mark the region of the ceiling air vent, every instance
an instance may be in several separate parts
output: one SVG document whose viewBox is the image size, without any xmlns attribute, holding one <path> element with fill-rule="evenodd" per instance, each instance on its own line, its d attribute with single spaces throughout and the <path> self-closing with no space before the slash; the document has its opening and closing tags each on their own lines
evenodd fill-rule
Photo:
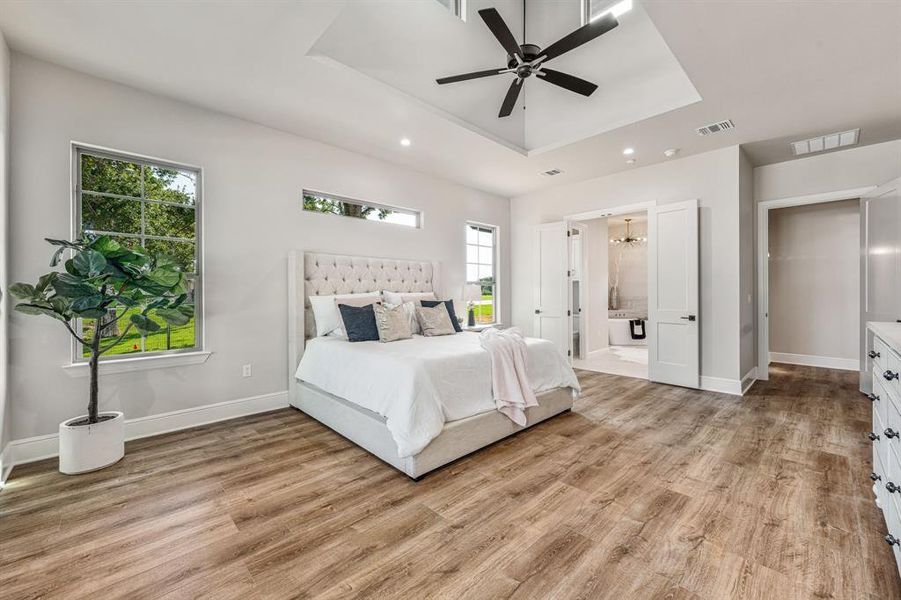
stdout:
<svg viewBox="0 0 901 600">
<path fill-rule="evenodd" d="M 563 173 L 564 171 L 560 169 L 556 168 L 554 168 L 540 173 L 541 175 L 546 176 L 555 176 Z"/>
<path fill-rule="evenodd" d="M 735 128 L 733 121 L 727 119 L 723 121 L 712 123 L 696 129 L 697 134 L 701 136 L 706 136 Z"/>
<path fill-rule="evenodd" d="M 799 156 L 811 153 L 821 152 L 847 146 L 851 146 L 857 144 L 859 139 L 859 128 L 852 130 L 828 134 L 800 141 L 790 142 L 794 155 Z"/>
</svg>

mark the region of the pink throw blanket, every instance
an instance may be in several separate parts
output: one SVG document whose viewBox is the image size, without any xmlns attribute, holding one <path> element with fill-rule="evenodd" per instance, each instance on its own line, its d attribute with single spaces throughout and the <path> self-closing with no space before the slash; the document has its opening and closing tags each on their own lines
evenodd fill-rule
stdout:
<svg viewBox="0 0 901 600">
<path fill-rule="evenodd" d="M 490 328 L 480 332 L 480 341 L 482 348 L 488 352 L 491 360 L 493 394 L 497 409 L 519 426 L 526 426 L 525 408 L 539 406 L 527 376 L 526 367 L 526 344 L 521 331 L 517 328 L 502 330 Z"/>
</svg>

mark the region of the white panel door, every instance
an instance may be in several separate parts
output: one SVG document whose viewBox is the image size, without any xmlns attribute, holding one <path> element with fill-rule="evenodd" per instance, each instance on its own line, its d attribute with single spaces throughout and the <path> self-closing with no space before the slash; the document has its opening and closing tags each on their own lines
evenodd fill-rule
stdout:
<svg viewBox="0 0 901 600">
<path fill-rule="evenodd" d="M 566 315 L 568 302 L 567 276 L 568 264 L 568 249 L 565 222 L 543 224 L 536 229 L 535 262 L 536 274 L 534 278 L 534 336 L 552 341 L 565 356 L 570 348 L 569 320 Z"/>
<path fill-rule="evenodd" d="M 699 283 L 698 209 L 696 200 L 654 206 L 648 211 L 649 325 L 649 377 L 651 381 L 695 388 L 699 386 Z"/>
</svg>

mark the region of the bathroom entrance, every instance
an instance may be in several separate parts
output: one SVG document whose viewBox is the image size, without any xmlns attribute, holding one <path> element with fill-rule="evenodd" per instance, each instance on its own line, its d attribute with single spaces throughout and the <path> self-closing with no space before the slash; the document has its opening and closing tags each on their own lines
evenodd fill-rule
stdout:
<svg viewBox="0 0 901 600">
<path fill-rule="evenodd" d="M 570 304 L 573 366 L 580 369 L 646 379 L 648 375 L 648 217 L 646 209 L 618 214 L 610 213 L 603 216 L 570 221 L 568 232 L 570 253 Z"/>
</svg>

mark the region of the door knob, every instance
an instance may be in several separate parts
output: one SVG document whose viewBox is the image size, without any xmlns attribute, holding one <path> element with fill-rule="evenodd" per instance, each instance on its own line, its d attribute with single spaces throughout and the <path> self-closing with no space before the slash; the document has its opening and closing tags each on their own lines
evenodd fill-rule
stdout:
<svg viewBox="0 0 901 600">
<path fill-rule="evenodd" d="M 690 321 L 694 321 L 696 320 L 696 316 L 694 315 L 690 315 L 686 316 L 683 316 L 679 318 Z"/>
<path fill-rule="evenodd" d="M 868 352 L 868 356 L 872 359 L 874 359 L 881 356 L 881 354 L 874 350 L 872 350 Z"/>
<path fill-rule="evenodd" d="M 886 380 L 890 381 L 894 379 L 898 379 L 899 377 L 899 373 L 893 372 L 890 370 L 886 370 L 883 375 Z"/>
<path fill-rule="evenodd" d="M 880 399 L 881 398 L 877 395 L 873 394 L 869 394 L 868 397 L 868 399 L 872 402 L 879 401 Z"/>
<path fill-rule="evenodd" d="M 884 430 L 884 435 L 888 438 L 892 438 L 899 437 L 899 433 L 895 431 L 891 428 L 888 428 Z"/>
<path fill-rule="evenodd" d="M 870 440 L 875 442 L 875 441 L 879 439 L 879 435 L 872 432 L 871 432 L 867 434 L 867 436 Z"/>
<path fill-rule="evenodd" d="M 871 480 L 875 482 L 881 480 L 881 476 L 874 472 L 872 472 L 869 477 L 870 477 Z"/>
<path fill-rule="evenodd" d="M 535 314 L 540 314 L 542 312 L 541 309 L 535 309 Z"/>
<path fill-rule="evenodd" d="M 885 486 L 888 492 L 891 493 L 896 493 L 900 491 L 901 491 L 901 487 L 897 486 L 897 485 L 890 481 L 888 482 L 887 482 Z"/>
<path fill-rule="evenodd" d="M 896 538 L 890 534 L 889 534 L 884 537 L 884 540 L 891 546 L 897 545 L 901 545 L 901 541 L 900 541 Z"/>
</svg>

